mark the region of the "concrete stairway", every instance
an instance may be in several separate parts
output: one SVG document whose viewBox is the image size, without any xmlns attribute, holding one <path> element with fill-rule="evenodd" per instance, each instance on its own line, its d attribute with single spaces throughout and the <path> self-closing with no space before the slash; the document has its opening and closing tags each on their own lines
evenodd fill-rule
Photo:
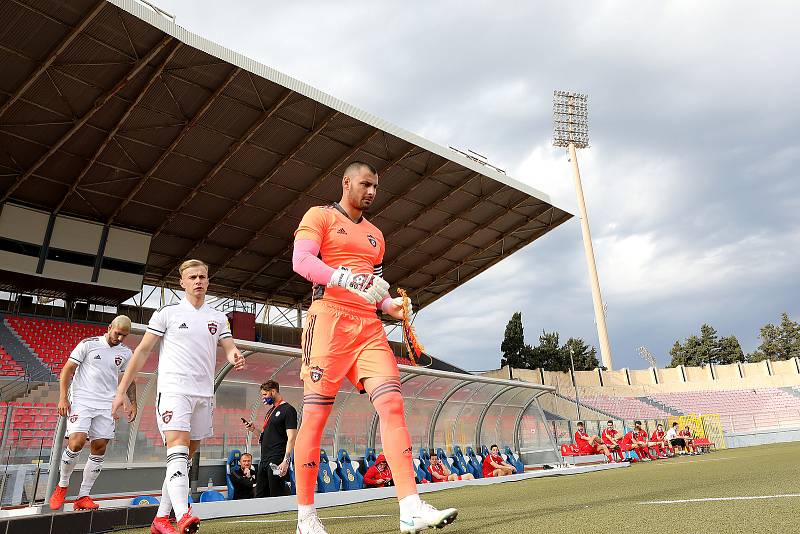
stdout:
<svg viewBox="0 0 800 534">
<path fill-rule="evenodd" d="M 40 381 L 47 382 L 56 381 L 57 378 L 50 370 L 31 350 L 26 344 L 24 344 L 16 332 L 9 326 L 5 317 L 0 314 L 0 343 L 11 356 L 21 365 L 27 368 L 32 381 Z"/>
<path fill-rule="evenodd" d="M 648 397 L 637 397 L 637 399 L 641 401 L 665 412 L 671 415 L 676 416 L 682 415 L 680 411 L 672 407 Z"/>
</svg>

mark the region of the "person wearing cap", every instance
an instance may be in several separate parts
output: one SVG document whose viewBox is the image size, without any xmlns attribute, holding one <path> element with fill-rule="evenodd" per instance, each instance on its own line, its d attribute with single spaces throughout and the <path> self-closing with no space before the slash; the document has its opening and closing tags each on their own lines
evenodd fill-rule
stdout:
<svg viewBox="0 0 800 534">
<path fill-rule="evenodd" d="M 383 453 L 382 453 L 377 456 L 375 464 L 369 467 L 364 476 L 364 482 L 366 487 L 385 487 L 393 485 L 392 473 L 388 465 L 388 463 Z"/>
</svg>

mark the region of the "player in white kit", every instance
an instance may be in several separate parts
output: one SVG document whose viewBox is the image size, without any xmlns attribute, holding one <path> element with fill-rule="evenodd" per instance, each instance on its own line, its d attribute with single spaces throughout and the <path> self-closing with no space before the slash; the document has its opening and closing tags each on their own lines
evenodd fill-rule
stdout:
<svg viewBox="0 0 800 534">
<path fill-rule="evenodd" d="M 188 471 L 189 459 L 197 450 L 201 440 L 213 434 L 214 379 L 217 345 L 221 345 L 229 362 L 238 370 L 244 369 L 244 358 L 235 346 L 226 316 L 204 303 L 208 282 L 208 266 L 200 260 L 187 260 L 180 265 L 180 283 L 185 292 L 184 299 L 177 303 L 164 306 L 152 315 L 146 331 L 135 351 L 119 385 L 112 409 L 115 416 L 124 403 L 124 393 L 160 340 L 157 387 L 156 414 L 158 427 L 167 448 L 167 466 L 159 509 L 151 527 L 152 534 L 191 534 L 199 529 L 200 519 L 192 515 L 188 504 L 189 484 Z M 177 522 L 174 528 L 169 519 L 169 513 L 174 509 Z"/>
<path fill-rule="evenodd" d="M 82 482 L 74 506 L 76 510 L 97 509 L 98 505 L 89 497 L 93 485 L 101 472 L 108 441 L 114 437 L 115 423 L 112 416 L 111 407 L 118 384 L 120 371 L 124 371 L 131 357 L 131 350 L 121 343 L 130 332 L 131 322 L 127 316 L 120 315 L 113 320 L 103 336 L 87 338 L 81 341 L 71 353 L 60 374 L 60 399 L 58 405 L 58 414 L 67 418 L 66 429 L 68 444 L 62 453 L 59 482 L 49 501 L 50 509 L 57 510 L 63 506 L 71 476 L 81 451 L 88 440 L 90 444 L 90 454 L 84 468 Z M 125 392 L 129 400 L 128 418 L 131 422 L 136 414 L 136 389 L 134 383 Z"/>
</svg>

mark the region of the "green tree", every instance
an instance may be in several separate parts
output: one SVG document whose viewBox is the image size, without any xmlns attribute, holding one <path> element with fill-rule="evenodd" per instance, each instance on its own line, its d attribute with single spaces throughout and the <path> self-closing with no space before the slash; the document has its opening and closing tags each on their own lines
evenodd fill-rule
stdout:
<svg viewBox="0 0 800 534">
<path fill-rule="evenodd" d="M 560 345 L 560 335 L 556 332 L 549 332 L 543 331 L 539 339 L 539 345 L 530 348 L 530 354 L 528 362 L 529 368 L 541 368 L 548 371 L 566 372 L 570 370 L 570 347 L 572 350 L 575 370 L 589 370 L 596 369 L 599 365 L 596 348 L 588 346 L 581 338 L 569 338 L 565 344 Z"/>
<path fill-rule="evenodd" d="M 700 328 L 700 336 L 690 335 L 682 345 L 679 340 L 675 342 L 670 352 L 672 359 L 668 367 L 675 367 L 679 365 L 690 366 L 703 366 L 709 364 L 726 364 L 744 361 L 744 355 L 737 338 L 733 335 L 719 338 L 716 330 L 708 324 L 703 324 Z"/>
<path fill-rule="evenodd" d="M 719 350 L 715 356 L 715 363 L 722 364 L 730 364 L 745 361 L 745 356 L 738 340 L 734 335 L 721 337 L 718 344 Z"/>
<path fill-rule="evenodd" d="M 524 333 L 521 312 L 515 312 L 506 327 L 505 332 L 504 339 L 501 345 L 502 358 L 501 359 L 501 367 L 508 365 L 515 368 L 527 368 L 525 354 Z"/>
<path fill-rule="evenodd" d="M 571 348 L 573 352 L 573 357 L 575 370 L 593 370 L 600 366 L 597 357 L 597 351 L 595 347 L 590 347 L 581 338 L 569 338 L 564 347 L 567 352 L 566 356 L 569 357 L 569 349 Z"/>
<path fill-rule="evenodd" d="M 748 361 L 753 362 L 761 361 L 768 359 L 773 361 L 786 360 L 795 357 L 800 357 L 800 324 L 790 319 L 787 313 L 783 312 L 781 316 L 781 320 L 779 325 L 767 324 L 761 328 L 759 336 L 761 343 L 757 349 L 752 354 L 748 355 Z"/>
<path fill-rule="evenodd" d="M 550 371 L 566 371 L 570 369 L 568 355 L 565 359 L 564 354 L 559 345 L 559 334 L 556 332 L 549 332 L 543 331 L 539 338 L 539 345 L 531 348 L 529 359 L 530 368 L 540 368 Z"/>
</svg>

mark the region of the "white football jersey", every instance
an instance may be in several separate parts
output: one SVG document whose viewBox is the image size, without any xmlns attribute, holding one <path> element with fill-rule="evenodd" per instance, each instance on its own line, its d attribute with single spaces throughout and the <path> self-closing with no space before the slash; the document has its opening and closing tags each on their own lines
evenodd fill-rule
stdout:
<svg viewBox="0 0 800 534">
<path fill-rule="evenodd" d="M 213 386 L 218 340 L 232 337 L 227 317 L 222 313 L 205 304 L 198 310 L 185 299 L 177 303 L 164 306 L 154 313 L 150 320 L 146 331 L 162 338 L 159 354 L 157 391 L 200 396 L 214 396 Z"/>
<path fill-rule="evenodd" d="M 70 387 L 70 398 L 72 403 L 77 403 L 93 408 L 110 409 L 117 390 L 120 372 L 124 371 L 132 355 L 131 349 L 121 343 L 115 346 L 110 346 L 104 335 L 85 339 L 78 344 L 69 356 L 69 360 L 75 362 L 78 366 Z"/>
</svg>

